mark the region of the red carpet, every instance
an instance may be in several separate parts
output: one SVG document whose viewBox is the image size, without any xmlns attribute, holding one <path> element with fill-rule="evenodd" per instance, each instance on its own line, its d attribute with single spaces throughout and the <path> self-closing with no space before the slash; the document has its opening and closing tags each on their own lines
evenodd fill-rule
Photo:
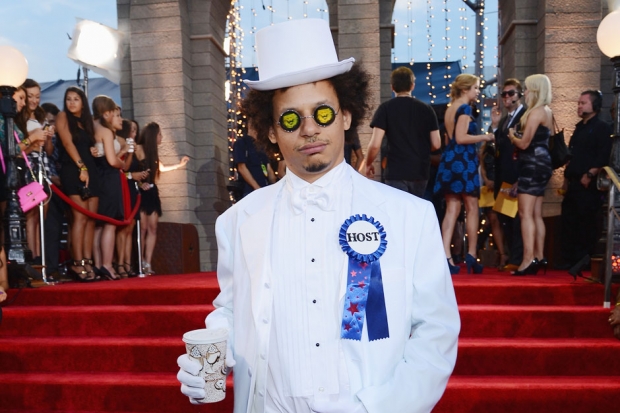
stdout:
<svg viewBox="0 0 620 413">
<path fill-rule="evenodd" d="M 194 406 L 178 391 L 176 357 L 185 350 L 180 336 L 186 331 L 202 327 L 217 291 L 215 274 L 201 273 L 97 283 L 90 285 L 73 283 L 43 288 L 9 292 L 9 300 L 16 299 L 11 305 L 3 308 L 4 318 L 0 330 L 0 412 L 60 413 L 199 412 L 228 413 L 232 411 L 232 387 L 225 401 L 214 405 Z M 456 275 L 454 279 L 462 321 L 458 361 L 444 397 L 435 409 L 436 413 L 557 412 L 567 413 L 617 411 L 620 392 L 620 341 L 613 338 L 606 320 L 608 311 L 602 308 L 603 286 L 574 280 L 565 273 L 551 272 L 546 275 L 515 277 L 486 270 L 484 275 Z"/>
</svg>

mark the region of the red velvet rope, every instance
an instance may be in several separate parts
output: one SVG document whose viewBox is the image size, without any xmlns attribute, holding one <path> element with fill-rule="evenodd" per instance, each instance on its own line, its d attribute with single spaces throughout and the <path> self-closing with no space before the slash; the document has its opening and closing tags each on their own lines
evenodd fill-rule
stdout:
<svg viewBox="0 0 620 413">
<path fill-rule="evenodd" d="M 131 210 L 129 189 L 127 179 L 123 173 L 119 171 L 121 187 L 123 202 L 124 216 L 127 217 L 123 222 L 109 217 L 92 212 L 84 208 L 77 204 L 66 195 L 58 188 L 53 184 L 49 184 L 52 191 L 71 206 L 74 209 L 91 218 L 109 223 L 116 226 L 124 226 L 131 223 L 139 209 L 141 201 L 141 194 L 137 194 L 136 204 L 132 210 Z"/>
</svg>

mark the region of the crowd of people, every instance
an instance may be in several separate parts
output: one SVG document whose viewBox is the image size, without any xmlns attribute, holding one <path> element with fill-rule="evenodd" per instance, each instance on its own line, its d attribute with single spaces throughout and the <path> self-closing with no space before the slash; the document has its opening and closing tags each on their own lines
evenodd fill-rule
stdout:
<svg viewBox="0 0 620 413">
<path fill-rule="evenodd" d="M 121 107 L 108 96 L 100 95 L 92 100 L 92 112 L 84 91 L 77 87 L 70 87 L 65 91 L 62 110 L 52 103 L 41 103 L 41 88 L 35 80 L 28 79 L 13 93 L 17 113 L 14 126 L 17 151 L 18 188 L 32 181 L 42 181 L 48 197 L 43 203 L 44 219 L 43 244 L 41 240 L 41 226 L 39 208 L 32 208 L 26 212 L 26 237 L 29 249 L 32 253 L 31 264 L 41 264 L 44 251 L 48 282 L 67 275 L 77 281 L 117 280 L 143 273 L 150 274 L 154 272 L 151 265 L 157 234 L 157 224 L 162 212 L 157 183 L 160 173 L 185 166 L 189 159 L 186 155 L 176 165 L 166 166 L 159 159 L 158 148 L 162 141 L 162 130 L 156 122 L 150 122 L 141 129 L 136 121 L 122 118 Z M 68 222 L 67 242 L 70 258 L 69 262 L 61 262 L 60 250 L 63 222 Z M 6 136 L 4 117 L 0 117 L 0 137 L 3 149 L 13 136 Z M 4 214 L 10 191 L 2 190 L 0 194 L 0 213 Z M 134 254 L 132 249 L 137 235 L 141 237 L 142 250 Z M 6 167 L 0 170 L 0 186 L 6 188 Z M 141 221 L 141 234 L 134 235 L 136 219 Z M 141 254 L 142 268 L 137 267 L 136 254 Z M 8 153 L 4 152 L 3 162 L 8 159 Z M 2 255 L 2 263 L 6 265 L 6 258 Z"/>
<path fill-rule="evenodd" d="M 549 78 L 543 74 L 534 74 L 525 79 L 525 88 L 518 79 L 507 79 L 500 90 L 501 104 L 493 108 L 491 115 L 492 124 L 487 133 L 479 134 L 475 104 L 480 92 L 479 78 L 469 74 L 461 74 L 451 83 L 450 100 L 441 126 L 434 108 L 411 96 L 415 86 L 415 77 L 408 67 L 400 67 L 392 72 L 390 81 L 395 96 L 378 107 L 371 121 L 372 135 L 364 157 L 361 152 L 355 124 L 345 135 L 345 160 L 371 179 L 375 177 L 374 160 L 381 155 L 384 182 L 388 185 L 430 200 L 439 197 L 438 216 L 441 222 L 444 249 L 450 270 L 454 275 L 460 271 L 459 262 L 465 262 L 467 272 L 482 273 L 483 267 L 478 256 L 480 246 L 478 240 L 481 217 L 488 217 L 497 253 L 497 267 L 517 275 L 535 274 L 547 269 L 548 263 L 544 250 L 546 231 L 542 210 L 544 195 L 553 172 L 549 142 L 557 127 L 551 108 L 552 90 Z M 558 192 L 565 197 L 562 203 L 562 256 L 554 262 L 558 268 L 568 269 L 584 262 L 593 253 L 600 228 L 598 221 L 605 195 L 597 190 L 595 178 L 602 166 L 607 165 L 611 142 L 611 126 L 598 116 L 603 103 L 600 91 L 586 90 L 579 97 L 577 114 L 581 118 L 570 141 L 571 158 L 564 171 L 564 184 Z M 246 184 L 242 196 L 277 180 L 266 154 L 255 148 L 251 130 L 234 148 L 236 167 Z M 518 201 L 518 215 L 497 213 L 492 207 L 478 208 L 482 186 L 497 198 L 501 192 Z M 464 216 L 467 244 L 465 253 L 454 240 L 456 223 Z"/>
</svg>

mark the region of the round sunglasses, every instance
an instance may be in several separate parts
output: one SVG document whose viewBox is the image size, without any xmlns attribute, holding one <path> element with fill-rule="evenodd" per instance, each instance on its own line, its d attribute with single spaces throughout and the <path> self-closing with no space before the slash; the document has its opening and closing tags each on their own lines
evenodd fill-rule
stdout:
<svg viewBox="0 0 620 413">
<path fill-rule="evenodd" d="M 301 125 L 302 119 L 311 118 L 313 117 L 318 126 L 326 127 L 332 124 L 335 120 L 338 112 L 328 105 L 323 104 L 316 107 L 312 115 L 308 116 L 301 116 L 297 111 L 290 109 L 285 111 L 279 116 L 278 125 L 285 131 L 291 133 L 298 129 Z"/>
</svg>

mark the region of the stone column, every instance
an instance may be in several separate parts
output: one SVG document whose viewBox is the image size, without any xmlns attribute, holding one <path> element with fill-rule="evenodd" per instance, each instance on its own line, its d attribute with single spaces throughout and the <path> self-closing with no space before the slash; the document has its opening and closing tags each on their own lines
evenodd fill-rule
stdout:
<svg viewBox="0 0 620 413">
<path fill-rule="evenodd" d="M 559 126 L 565 129 L 565 136 L 567 140 L 571 137 L 575 124 L 580 120 L 576 113 L 578 100 L 581 92 L 588 89 L 601 89 L 601 55 L 596 42 L 596 32 L 602 17 L 601 10 L 601 2 L 590 2 L 558 0 L 547 0 L 539 4 L 538 44 L 538 73 L 544 73 L 550 78 L 553 90 L 553 101 L 551 106 Z M 555 190 L 561 186 L 563 178 L 563 169 L 555 171 L 554 176 L 547 190 L 543 212 L 545 216 L 552 216 L 561 214 L 561 199 Z"/>
<path fill-rule="evenodd" d="M 224 181 L 228 175 L 228 144 L 226 134 L 226 105 L 223 92 L 225 79 L 223 40 L 229 1 L 225 0 L 117 0 L 119 28 L 127 34 L 129 46 L 123 67 L 123 78 L 121 82 L 122 104 L 126 118 L 131 116 L 142 126 L 153 121 L 161 125 L 164 140 L 159 149 L 160 159 L 164 165 L 176 164 L 184 154 L 190 157 L 190 161 L 185 168 L 161 174 L 158 184 L 164 213 L 162 221 L 195 224 L 199 232 L 202 270 L 214 270 L 216 261 L 216 246 L 214 236 L 214 221 L 229 205 Z"/>
<path fill-rule="evenodd" d="M 380 0 L 338 0 L 338 44 L 339 58 L 344 59 L 352 56 L 367 70 L 371 77 L 370 89 L 372 94 L 370 117 L 381 101 L 381 38 L 379 30 L 380 24 Z M 371 134 L 371 130 L 369 126 L 370 119 L 366 119 L 360 123 L 358 130 L 363 150 L 366 150 Z M 381 170 L 376 166 L 377 171 Z"/>
</svg>

